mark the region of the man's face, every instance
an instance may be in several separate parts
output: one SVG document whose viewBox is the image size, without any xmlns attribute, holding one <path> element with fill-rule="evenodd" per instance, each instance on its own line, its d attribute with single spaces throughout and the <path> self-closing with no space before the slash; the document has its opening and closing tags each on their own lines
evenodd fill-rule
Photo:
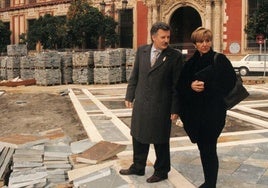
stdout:
<svg viewBox="0 0 268 188">
<path fill-rule="evenodd" d="M 163 50 L 167 48 L 169 44 L 170 38 L 170 31 L 166 31 L 161 29 L 159 29 L 156 34 L 152 35 L 152 38 L 154 46 L 156 49 Z"/>
</svg>

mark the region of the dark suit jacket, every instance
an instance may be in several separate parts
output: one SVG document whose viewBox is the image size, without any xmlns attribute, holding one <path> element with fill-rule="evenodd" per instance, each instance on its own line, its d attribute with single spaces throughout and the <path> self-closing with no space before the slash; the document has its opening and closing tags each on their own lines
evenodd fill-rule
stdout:
<svg viewBox="0 0 268 188">
<path fill-rule="evenodd" d="M 178 94 L 176 88 L 175 89 L 182 67 L 182 56 L 180 52 L 174 49 L 169 47 L 162 52 L 153 67 L 151 67 L 150 62 L 151 45 L 146 45 L 138 48 L 135 60 L 134 67 L 129 80 L 125 99 L 128 101 L 134 101 L 133 111 L 131 125 L 131 134 L 134 138 L 143 143 L 166 143 L 169 141 L 171 126 L 170 116 L 172 112 L 178 114 Z"/>
</svg>

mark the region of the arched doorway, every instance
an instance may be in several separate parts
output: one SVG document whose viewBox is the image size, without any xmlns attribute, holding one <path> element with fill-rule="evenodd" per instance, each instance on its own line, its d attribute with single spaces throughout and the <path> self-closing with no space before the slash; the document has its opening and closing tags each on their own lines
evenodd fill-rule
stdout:
<svg viewBox="0 0 268 188">
<path fill-rule="evenodd" d="M 195 9 L 189 6 L 184 6 L 186 7 L 181 7 L 176 10 L 171 17 L 170 21 L 170 25 L 172 29 L 170 44 L 174 47 L 178 49 L 183 50 L 187 52 L 187 57 L 188 57 L 193 53 L 194 49 L 190 39 L 191 35 L 192 32 L 198 27 L 202 25 L 202 23 L 200 15 Z"/>
</svg>

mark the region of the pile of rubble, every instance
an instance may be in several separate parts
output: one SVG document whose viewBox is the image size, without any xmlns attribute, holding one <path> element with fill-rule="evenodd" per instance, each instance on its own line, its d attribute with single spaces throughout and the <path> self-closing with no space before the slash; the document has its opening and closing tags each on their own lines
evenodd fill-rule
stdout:
<svg viewBox="0 0 268 188">
<path fill-rule="evenodd" d="M 0 159 L 0 186 L 5 187 L 19 188 L 24 187 L 44 187 L 48 188 L 53 187 L 80 187 L 99 178 L 111 175 L 114 162 L 118 153 L 126 149 L 127 146 L 105 141 L 101 141 L 97 143 L 90 142 L 88 139 L 71 143 L 70 137 L 69 139 L 60 128 L 39 133 L 38 135 L 20 134 L 9 135 L 4 137 L 0 137 L 0 146 L 1 150 Z"/>
</svg>

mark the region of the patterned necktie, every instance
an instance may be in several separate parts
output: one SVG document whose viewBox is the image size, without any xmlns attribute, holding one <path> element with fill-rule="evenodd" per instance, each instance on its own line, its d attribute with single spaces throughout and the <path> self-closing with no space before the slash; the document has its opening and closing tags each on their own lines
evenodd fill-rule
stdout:
<svg viewBox="0 0 268 188">
<path fill-rule="evenodd" d="M 154 65 L 160 53 L 158 50 L 154 50 L 153 52 L 153 56 L 151 62 L 151 67 Z"/>
</svg>

